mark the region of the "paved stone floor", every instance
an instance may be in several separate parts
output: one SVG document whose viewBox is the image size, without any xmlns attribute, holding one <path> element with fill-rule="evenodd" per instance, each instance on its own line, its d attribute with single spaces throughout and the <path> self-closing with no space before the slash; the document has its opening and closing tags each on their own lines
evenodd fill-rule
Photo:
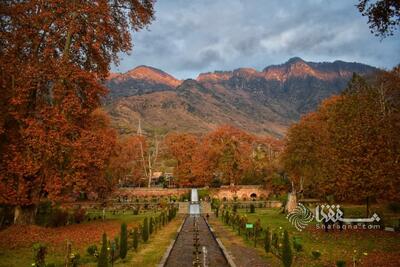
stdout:
<svg viewBox="0 0 400 267">
<path fill-rule="evenodd" d="M 192 267 L 194 259 L 194 239 L 194 230 L 193 223 L 194 217 L 188 216 L 185 221 L 179 235 L 167 261 L 165 266 L 170 267 Z M 217 243 L 213 237 L 203 217 L 197 217 L 199 232 L 199 241 L 201 250 L 205 247 L 207 251 L 206 265 L 203 264 L 204 258 L 204 253 L 200 254 L 201 266 L 216 267 L 227 267 L 229 266 Z"/>
</svg>

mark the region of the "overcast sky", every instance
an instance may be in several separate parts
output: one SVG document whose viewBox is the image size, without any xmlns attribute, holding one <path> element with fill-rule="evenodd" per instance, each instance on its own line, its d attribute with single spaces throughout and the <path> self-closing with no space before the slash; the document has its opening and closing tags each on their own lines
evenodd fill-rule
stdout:
<svg viewBox="0 0 400 267">
<path fill-rule="evenodd" d="M 361 16 L 355 6 L 358 1 L 348 0 L 158 0 L 155 7 L 156 17 L 148 29 L 133 33 L 134 48 L 130 55 L 122 54 L 120 65 L 112 68 L 113 72 L 124 72 L 139 65 L 147 65 L 161 69 L 180 79 L 195 78 L 199 73 L 217 70 L 231 70 L 241 67 L 252 67 L 260 70 L 269 65 L 286 62 L 291 57 L 298 56 L 308 61 L 333 61 L 338 59 L 346 61 L 364 63 L 383 68 L 391 68 L 400 63 L 400 30 L 394 36 L 382 40 L 370 33 L 367 23 L 367 18 Z"/>
</svg>

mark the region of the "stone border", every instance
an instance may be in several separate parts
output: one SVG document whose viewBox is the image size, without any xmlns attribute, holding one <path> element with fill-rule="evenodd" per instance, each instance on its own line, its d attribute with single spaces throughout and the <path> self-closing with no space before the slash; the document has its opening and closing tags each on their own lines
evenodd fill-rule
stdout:
<svg viewBox="0 0 400 267">
<path fill-rule="evenodd" d="M 231 255 L 219 239 L 220 238 L 217 238 L 213 229 L 210 225 L 208 221 L 203 217 L 203 218 L 211 233 L 213 237 L 216 241 L 219 246 L 219 247 L 227 261 L 229 265 L 229 266 L 233 267 L 237 267 L 238 266 L 234 263 L 233 258 Z"/>
<path fill-rule="evenodd" d="M 173 239 L 172 239 L 170 244 L 163 256 L 159 264 L 158 263 L 158 267 L 164 267 L 167 261 L 174 246 L 180 234 L 182 228 L 188 216 L 186 216 L 182 222 L 179 228 L 178 228 L 176 237 Z"/>
</svg>

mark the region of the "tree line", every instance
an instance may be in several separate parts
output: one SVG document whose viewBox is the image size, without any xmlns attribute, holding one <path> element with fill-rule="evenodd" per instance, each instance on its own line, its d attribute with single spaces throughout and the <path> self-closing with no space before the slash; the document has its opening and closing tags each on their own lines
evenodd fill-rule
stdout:
<svg viewBox="0 0 400 267">
<path fill-rule="evenodd" d="M 355 202 L 378 199 L 389 200 L 399 200 L 398 190 L 400 186 L 400 94 L 400 67 L 396 67 L 390 72 L 383 71 L 371 77 L 361 77 L 355 74 L 347 87 L 340 95 L 334 96 L 324 101 L 319 107 L 317 111 L 307 114 L 289 129 L 285 142 L 285 148 L 281 158 L 284 168 L 294 182 L 297 190 L 304 190 L 306 195 L 324 198 L 329 195 L 339 201 L 350 201 Z"/>
</svg>

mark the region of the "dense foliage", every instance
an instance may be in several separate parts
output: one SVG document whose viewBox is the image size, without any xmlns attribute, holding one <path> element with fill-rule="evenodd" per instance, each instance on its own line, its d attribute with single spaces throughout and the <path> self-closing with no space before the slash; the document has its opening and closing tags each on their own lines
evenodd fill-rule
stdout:
<svg viewBox="0 0 400 267">
<path fill-rule="evenodd" d="M 222 184 L 238 184 L 242 183 L 255 184 L 261 184 L 265 183 L 267 178 L 270 178 L 277 168 L 277 156 L 281 150 L 281 143 L 277 140 L 270 138 L 254 136 L 239 129 L 229 126 L 222 126 L 204 136 L 197 136 L 193 134 L 183 133 L 177 133 L 169 134 L 165 140 L 166 153 L 176 161 L 174 172 L 177 184 L 181 186 L 197 186 L 212 185 L 217 181 L 221 181 Z"/>
<path fill-rule="evenodd" d="M 398 0 L 378 0 L 374 1 L 368 0 L 359 0 L 357 7 L 363 16 L 368 16 L 368 23 L 372 33 L 378 36 L 384 37 L 393 35 L 395 30 L 400 26 L 400 4 Z"/>
<path fill-rule="evenodd" d="M 41 198 L 48 198 L 55 201 L 75 197 L 80 191 L 105 193 L 109 184 L 105 176 L 105 171 L 115 140 L 115 134 L 108 128 L 108 121 L 104 113 L 98 110 L 102 98 L 107 90 L 101 83 L 108 76 L 111 62 L 118 62 L 118 52 L 128 52 L 132 46 L 129 29 L 138 30 L 150 23 L 153 17 L 153 0 L 85 1 L 7 1 L 0 1 L 1 16 L 0 21 L 0 84 L 2 93 L 0 97 L 0 204 L 17 205 L 15 221 L 23 223 L 33 221 L 34 208 Z M 31 206 L 30 213 L 24 211 Z"/>
<path fill-rule="evenodd" d="M 304 188 L 305 193 L 319 197 L 330 195 L 341 201 L 357 201 L 376 198 L 388 200 L 398 200 L 399 196 L 400 178 L 398 174 L 400 170 L 399 158 L 400 152 L 400 88 L 400 68 L 396 67 L 393 71 L 381 73 L 377 76 L 367 80 L 355 75 L 344 92 L 325 101 L 316 112 L 308 114 L 302 118 L 300 122 L 292 126 L 288 132 L 286 146 L 282 157 L 286 169 L 297 188 Z"/>
</svg>

